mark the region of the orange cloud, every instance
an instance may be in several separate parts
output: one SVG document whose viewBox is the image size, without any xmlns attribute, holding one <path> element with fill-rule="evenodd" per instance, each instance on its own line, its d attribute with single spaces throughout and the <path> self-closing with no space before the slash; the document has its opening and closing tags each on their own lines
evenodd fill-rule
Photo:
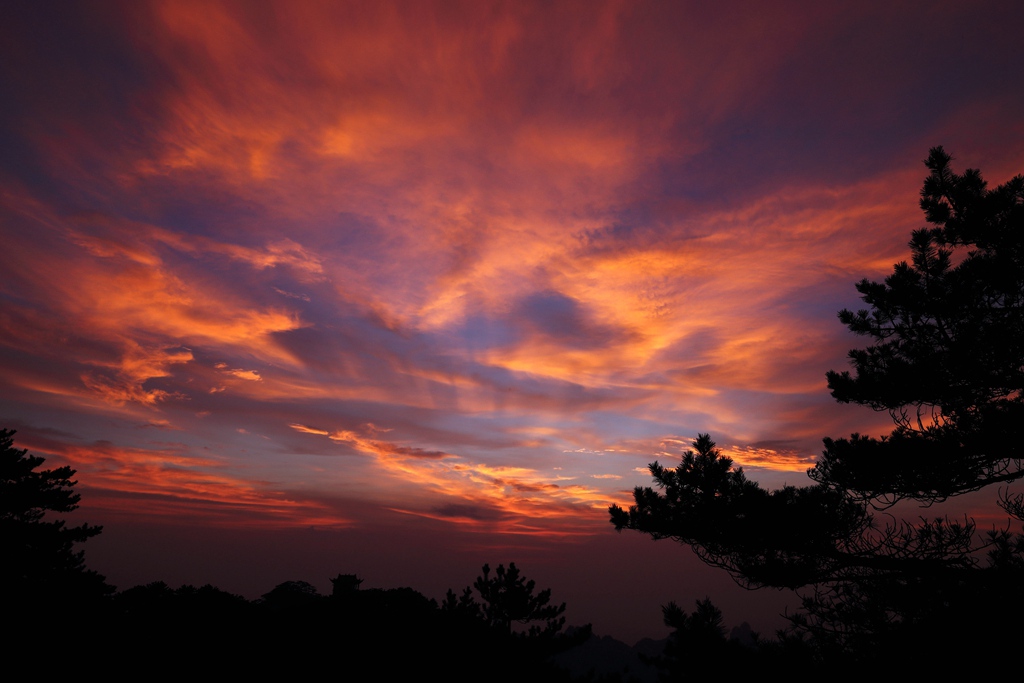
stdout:
<svg viewBox="0 0 1024 683">
<path fill-rule="evenodd" d="M 87 373 L 80 376 L 84 385 L 99 394 L 107 401 L 116 405 L 132 402 L 150 406 L 171 396 L 167 391 L 159 389 L 147 389 L 144 385 L 150 379 L 170 376 L 169 366 L 176 364 L 187 363 L 194 359 L 189 349 L 176 349 L 144 348 L 132 340 L 126 340 L 123 355 L 117 361 L 104 364 L 113 370 L 113 377 L 107 377 L 98 373 Z"/>
<path fill-rule="evenodd" d="M 190 455 L 182 446 L 168 445 L 157 448 L 129 448 L 103 442 L 78 446 L 47 439 L 36 445 L 31 438 L 24 443 L 33 450 L 53 454 L 59 463 L 71 465 L 88 487 L 89 507 L 120 515 L 139 516 L 168 521 L 195 518 L 210 524 L 233 527 L 255 526 L 266 527 L 317 526 L 339 529 L 352 523 L 320 503 L 295 499 L 265 483 L 228 474 L 224 462 Z"/>
<path fill-rule="evenodd" d="M 369 439 L 349 430 L 332 432 L 299 424 L 290 424 L 291 429 L 308 434 L 326 436 L 333 441 L 351 446 L 359 452 L 373 456 L 381 471 L 421 490 L 418 498 L 435 502 L 416 507 L 391 508 L 401 512 L 475 526 L 483 525 L 495 531 L 510 533 L 573 535 L 595 533 L 599 528 L 593 517 L 594 512 L 608 506 L 607 493 L 582 485 L 564 483 L 565 477 L 544 475 L 530 468 L 491 465 L 469 461 L 457 455 Z"/>
</svg>

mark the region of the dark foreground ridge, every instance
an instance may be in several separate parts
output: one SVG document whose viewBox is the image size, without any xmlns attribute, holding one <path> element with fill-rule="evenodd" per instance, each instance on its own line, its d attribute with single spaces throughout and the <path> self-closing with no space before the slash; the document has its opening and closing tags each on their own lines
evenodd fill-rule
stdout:
<svg viewBox="0 0 1024 683">
<path fill-rule="evenodd" d="M 3 616 L 8 634 L 2 644 L 9 661 L 21 662 L 24 676 L 43 676 L 56 669 L 115 680 L 147 678 L 268 676 L 309 678 L 340 675 L 350 680 L 420 680 L 426 676 L 446 681 L 568 681 L 653 683 L 658 677 L 709 671 L 726 655 L 734 659 L 731 671 L 739 671 L 780 658 L 778 645 L 725 638 L 720 615 L 709 602 L 700 604 L 691 618 L 673 605 L 666 608 L 666 622 L 676 630 L 666 642 L 645 641 L 632 648 L 614 639 L 593 637 L 589 626 L 565 629 L 565 604 L 552 604 L 550 590 L 539 590 L 514 564 L 483 567 L 478 580 L 458 594 L 450 590 L 441 604 L 410 588 L 361 589 L 362 579 L 345 573 L 333 578 L 331 595 L 322 595 L 306 581 L 286 581 L 253 602 L 210 585 L 173 588 L 160 581 L 117 592 L 101 576 L 85 567 L 83 551 L 75 547 L 102 531 L 90 525 L 70 527 L 50 514 L 71 512 L 79 501 L 71 468 L 40 470 L 43 459 L 13 446 L 14 431 L 0 433 L 0 539 L 3 545 Z"/>
<path fill-rule="evenodd" d="M 719 611 L 703 600 L 691 616 L 671 603 L 664 608 L 665 623 L 674 630 L 666 641 L 643 641 L 632 649 L 614 639 L 593 637 L 589 626 L 565 629 L 565 603 L 552 604 L 550 590 L 540 590 L 514 565 L 483 566 L 480 576 L 460 593 L 450 590 L 440 604 L 411 588 L 361 589 L 362 580 L 353 574 L 338 574 L 327 596 L 305 581 L 286 581 L 253 602 L 210 585 L 173 588 L 160 581 L 115 593 L 100 575 L 86 568 L 83 551 L 75 547 L 100 533 L 99 526 L 70 527 L 50 515 L 74 511 L 79 500 L 71 468 L 39 469 L 45 460 L 13 446 L 13 431 L 0 430 L 0 523 L 3 563 L 2 608 L 8 635 L 3 642 L 4 653 L 22 663 L 24 676 L 41 676 L 58 669 L 115 680 L 146 678 L 269 676 L 307 679 L 339 675 L 352 680 L 420 680 L 426 677 L 447 681 L 557 681 L 650 683 L 713 674 L 726 660 L 733 675 L 778 667 L 794 672 L 805 669 L 808 649 L 798 640 L 762 641 L 753 636 L 726 638 Z"/>
</svg>

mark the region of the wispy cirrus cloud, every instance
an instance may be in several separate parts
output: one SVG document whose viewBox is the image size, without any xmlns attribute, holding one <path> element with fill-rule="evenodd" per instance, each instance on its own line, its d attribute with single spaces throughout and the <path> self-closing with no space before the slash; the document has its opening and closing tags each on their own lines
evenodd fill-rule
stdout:
<svg viewBox="0 0 1024 683">
<path fill-rule="evenodd" d="M 334 431 L 293 423 L 288 426 L 303 434 L 326 437 L 334 442 L 346 445 L 359 453 L 373 457 L 381 474 L 416 486 L 421 492 L 407 503 L 422 502 L 418 505 L 391 508 L 399 512 L 462 524 L 482 525 L 494 531 L 517 534 L 572 533 L 592 534 L 598 529 L 588 517 L 593 510 L 606 508 L 609 500 L 605 492 L 577 483 L 556 473 L 544 474 L 531 468 L 510 466 L 494 466 L 442 451 L 403 445 L 373 438 L 374 428 L 370 436 L 351 430 Z M 574 512 L 580 519 L 567 523 Z"/>
<path fill-rule="evenodd" d="M 86 479 L 90 510 L 101 510 L 118 517 L 142 516 L 164 522 L 186 519 L 200 520 L 204 523 L 232 527 L 289 527 L 318 526 L 326 528 L 345 528 L 352 521 L 319 502 L 299 499 L 265 481 L 254 481 L 240 476 L 222 460 L 195 455 L 184 443 L 160 443 L 145 447 L 123 447 L 108 441 L 76 443 L 43 433 L 20 435 L 21 441 L 37 453 L 56 458 L 76 469 L 80 478 Z"/>
</svg>

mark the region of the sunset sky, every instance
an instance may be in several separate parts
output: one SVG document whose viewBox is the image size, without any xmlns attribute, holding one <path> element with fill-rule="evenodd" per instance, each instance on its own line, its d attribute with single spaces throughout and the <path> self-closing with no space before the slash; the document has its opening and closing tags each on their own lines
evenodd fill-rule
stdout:
<svg viewBox="0 0 1024 683">
<path fill-rule="evenodd" d="M 886 276 L 923 220 L 917 204 L 928 148 L 943 144 L 958 170 L 977 167 L 993 185 L 1024 171 L 1024 5 L 1014 2 L 408 2 L 9 2 L 0 27 L 0 425 L 18 430 L 15 445 L 77 470 L 83 508 L 73 519 L 104 524 L 105 532 L 85 545 L 87 562 L 121 589 L 143 582 L 208 583 L 254 598 L 285 579 L 304 579 L 327 591 L 329 575 L 358 572 L 372 588 L 409 585 L 433 597 L 470 583 L 483 563 L 515 563 L 569 606 L 568 619 L 623 638 L 659 634 L 662 602 L 712 597 L 732 624 L 746 618 L 766 629 L 789 598 L 778 593 L 746 593 L 679 546 L 612 530 L 606 509 L 649 481 L 648 462 L 673 463 L 697 433 L 706 432 L 754 478 L 769 486 L 804 483 L 824 436 L 889 431 L 889 416 L 833 402 L 824 383 L 827 369 L 846 369 L 846 351 L 862 344 L 834 315 L 859 304 L 854 282 Z"/>
</svg>

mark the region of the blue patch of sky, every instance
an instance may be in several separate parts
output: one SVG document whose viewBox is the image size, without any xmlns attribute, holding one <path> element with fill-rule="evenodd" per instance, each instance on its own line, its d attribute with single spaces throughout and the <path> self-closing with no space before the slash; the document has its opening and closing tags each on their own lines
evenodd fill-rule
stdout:
<svg viewBox="0 0 1024 683">
<path fill-rule="evenodd" d="M 495 316 L 482 312 L 468 314 L 462 321 L 445 332 L 444 336 L 451 339 L 453 344 L 471 354 L 508 347 L 518 343 L 522 338 L 522 333 L 519 327 L 505 317 Z"/>
</svg>

